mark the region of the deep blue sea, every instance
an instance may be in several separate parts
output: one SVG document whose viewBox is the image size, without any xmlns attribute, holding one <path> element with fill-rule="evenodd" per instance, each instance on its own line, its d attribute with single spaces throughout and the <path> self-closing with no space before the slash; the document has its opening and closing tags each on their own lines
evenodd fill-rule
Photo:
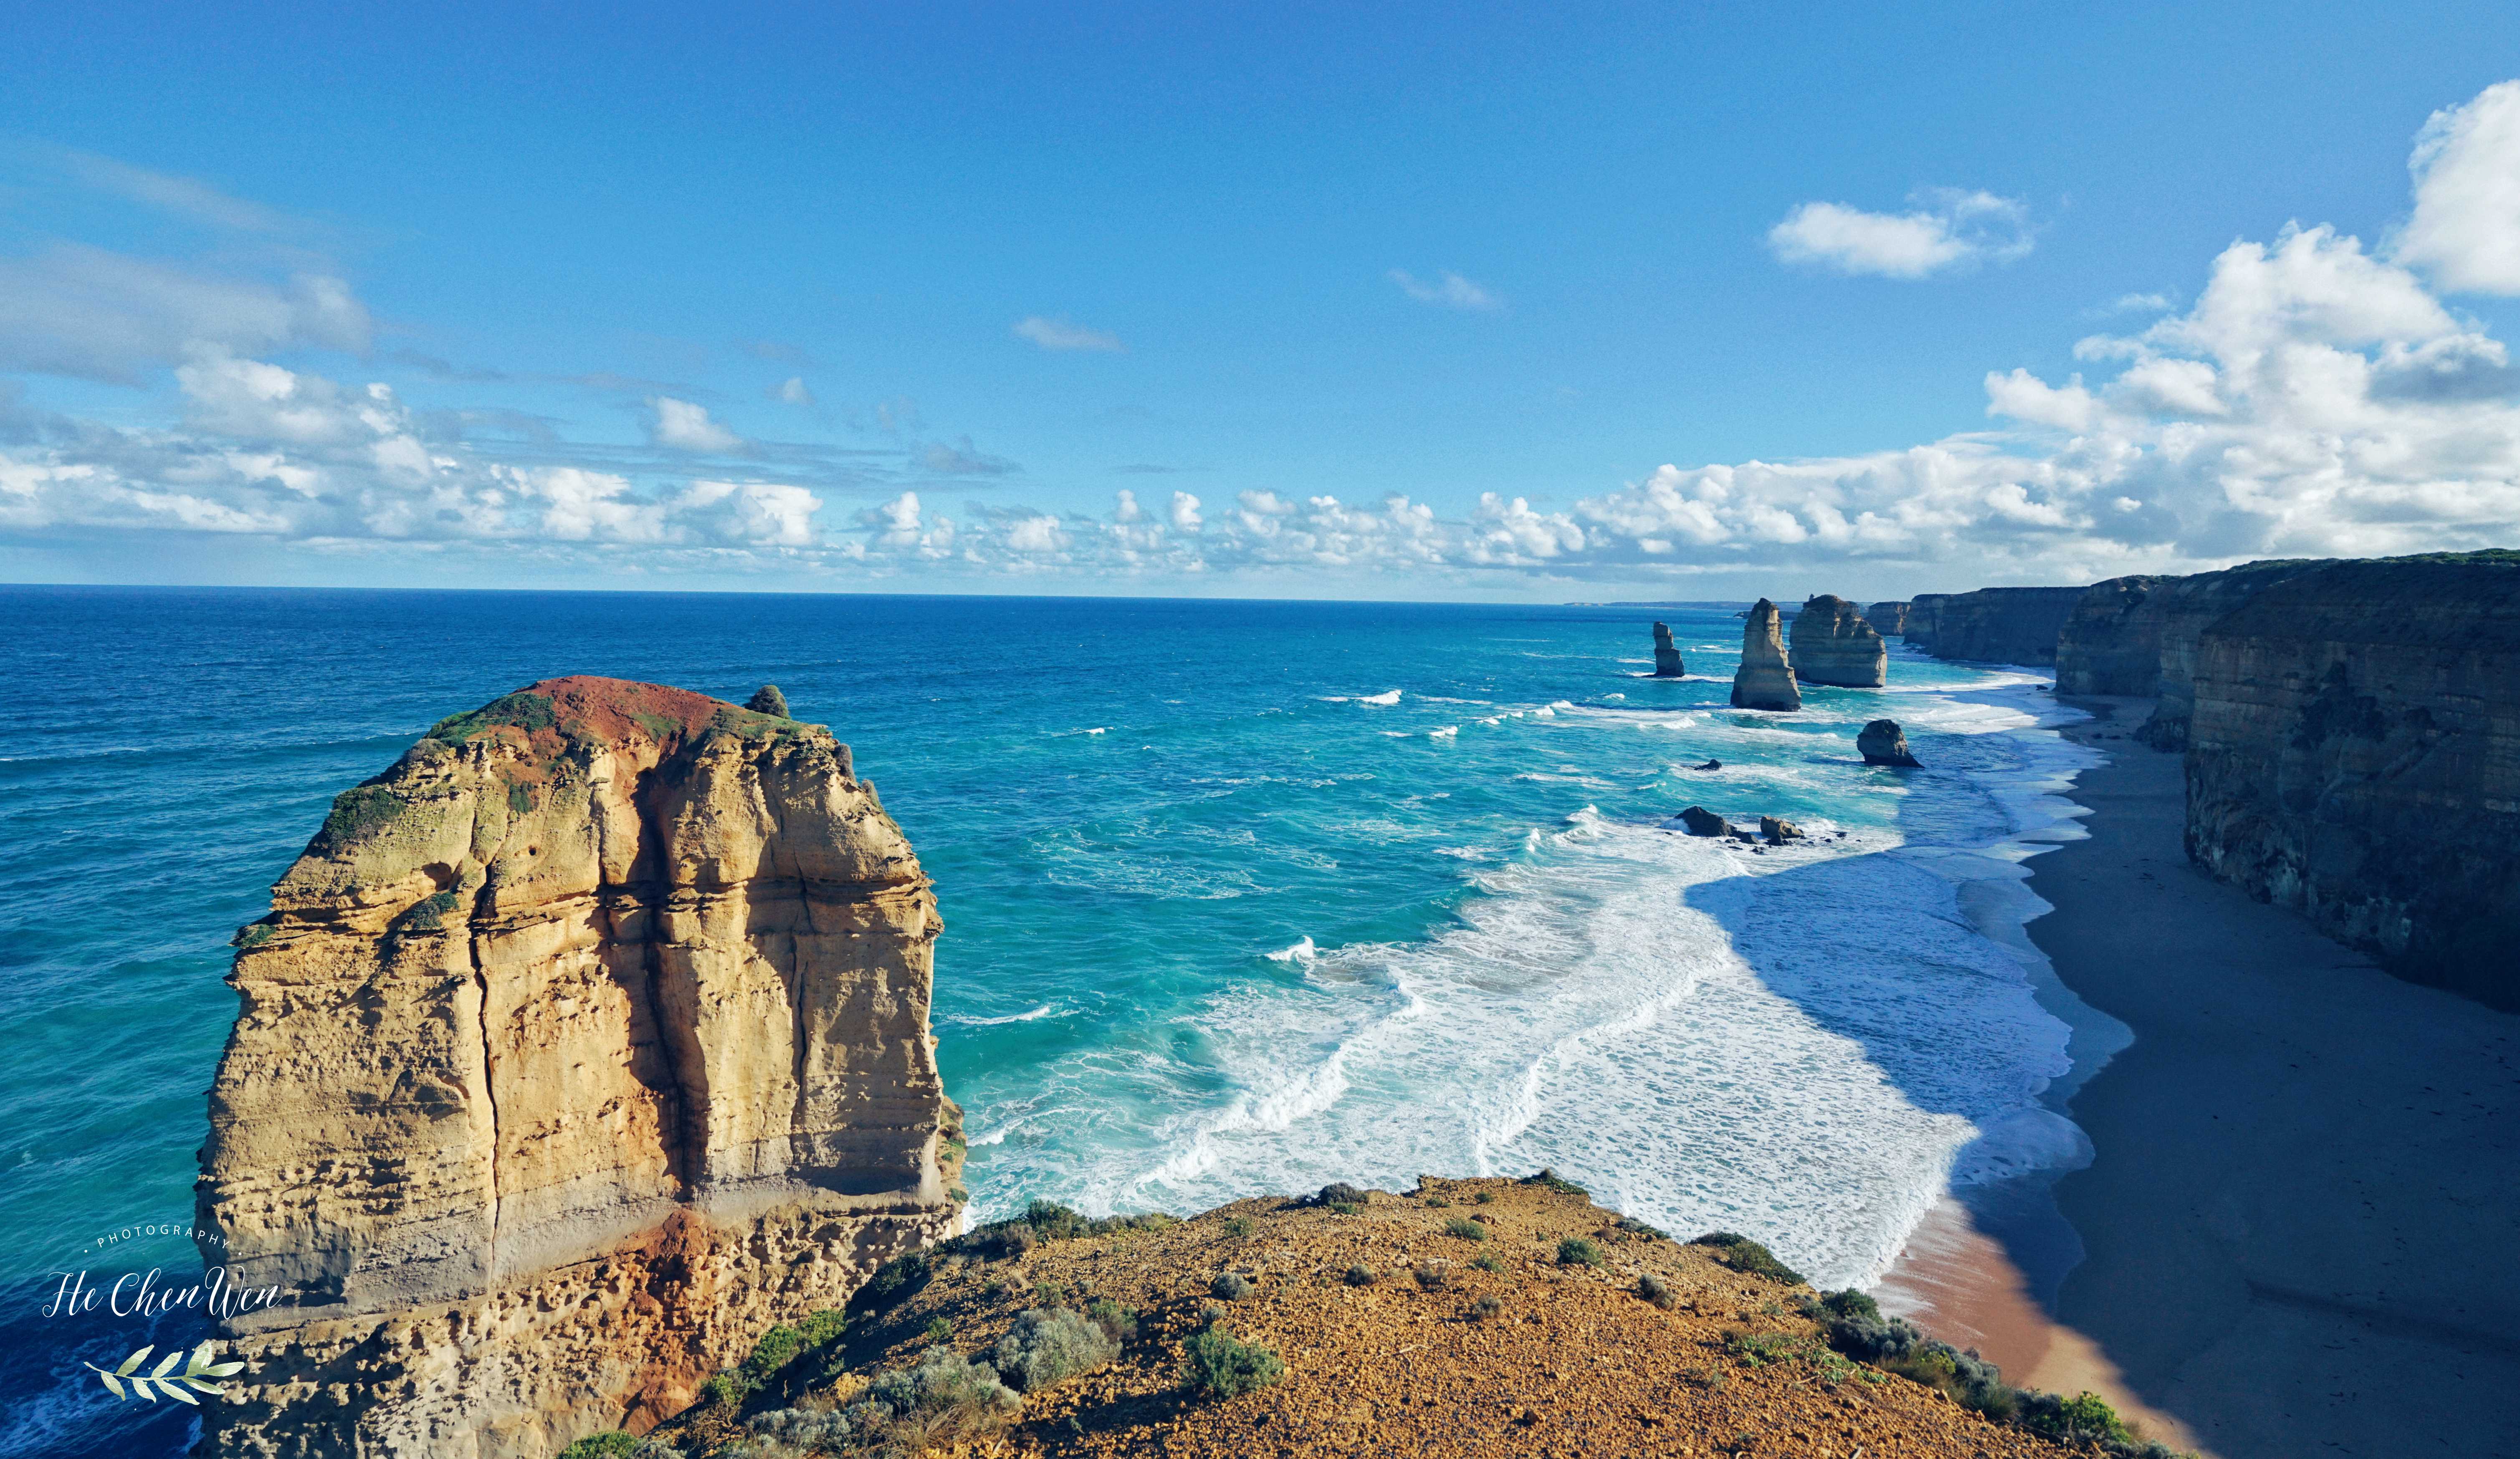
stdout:
<svg viewBox="0 0 2520 1459">
<path fill-rule="evenodd" d="M 1049 1196 L 1090 1210 L 1198 1209 L 1240 1195 L 1554 1166 L 1611 1205 L 1674 1232 L 1747 1231 L 1826 1286 L 1876 1281 L 1924 1208 L 1950 1187 L 2076 1163 L 2086 1146 L 2058 1111 L 2076 1012 L 2019 939 L 2021 858 L 2075 830 L 2062 792 L 2086 753 L 2060 741 L 2037 672 L 1940 663 L 1895 649 L 1887 691 L 1811 690 L 1797 716 L 1726 708 L 1741 630 L 1734 604 L 1650 609 L 923 597 L 0 588 L 0 1454 L 165 1456 L 186 1443 L 187 1414 L 114 1401 L 79 1364 L 200 1337 L 200 1321 L 44 1316 L 65 1273 L 197 1269 L 184 1228 L 210 1078 L 234 1009 L 227 945 L 344 790 L 387 765 L 428 723 L 539 678 L 584 672 L 669 683 L 740 701 L 766 681 L 847 742 L 934 878 L 945 922 L 934 992 L 940 1062 L 972 1136 L 969 1184 L 983 1218 Z M 1678 835 L 1664 823 L 1687 805 L 1798 821 L 1812 842 L 1772 852 Z M 1926 770 L 1868 770 L 1853 744 L 1863 721 L 1898 718 Z M 1672 623 L 1691 676 L 1647 678 L 1654 618 Z"/>
</svg>

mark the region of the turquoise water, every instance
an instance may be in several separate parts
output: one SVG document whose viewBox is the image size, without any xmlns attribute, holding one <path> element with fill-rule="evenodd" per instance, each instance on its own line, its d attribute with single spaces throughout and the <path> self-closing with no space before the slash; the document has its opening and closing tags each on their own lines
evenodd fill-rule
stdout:
<svg viewBox="0 0 2520 1459">
<path fill-rule="evenodd" d="M 973 1139 L 968 1180 L 983 1217 L 1048 1195 L 1092 1210 L 1203 1208 L 1242 1194 L 1552 1166 L 1658 1226 L 1745 1230 L 1830 1285 L 1875 1279 L 1926 1204 L 1951 1184 L 2073 1162 L 2079 1137 L 2042 1096 L 2066 1070 L 2067 1031 L 1960 892 L 2006 882 L 2037 838 L 2070 834 L 2056 791 L 2081 754 L 2037 726 L 2055 715 L 2032 674 L 1896 657 L 1890 691 L 1813 690 L 1795 717 L 1724 708 L 1740 631 L 1733 611 L 863 597 L 0 589 L 0 661 L 16 693 L 0 727 L 0 1021 L 13 1061 L 0 1086 L 0 1279 L 9 1283 L 0 1452 L 174 1452 L 184 1420 L 120 1410 L 75 1368 L 136 1346 L 133 1324 L 41 1317 L 62 1270 L 180 1261 L 190 1192 L 207 1084 L 233 1010 L 225 946 L 343 789 L 383 767 L 429 722 L 535 679 L 577 671 L 666 682 L 739 700 L 767 680 L 849 743 L 936 882 L 945 922 L 934 996 L 940 1059 Z M 1814 843 L 1771 853 L 1675 835 L 1662 822 L 1689 804 L 1801 822 Z M 1898 717 L 1928 770 L 1868 770 L 1852 748 L 1863 720 Z M 1692 677 L 1646 679 L 1653 617 L 1672 622 Z"/>
</svg>

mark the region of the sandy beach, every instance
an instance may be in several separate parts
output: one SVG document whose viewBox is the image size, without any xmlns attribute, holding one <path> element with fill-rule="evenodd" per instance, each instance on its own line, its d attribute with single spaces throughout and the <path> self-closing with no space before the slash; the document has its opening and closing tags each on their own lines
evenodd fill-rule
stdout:
<svg viewBox="0 0 2520 1459">
<path fill-rule="evenodd" d="M 2054 907 L 2028 930 L 2067 988 L 2131 1026 L 2136 1039 L 2073 1096 L 2072 1114 L 2094 1142 L 2093 1164 L 2057 1182 L 2053 1198 L 2084 1251 L 2046 1304 L 2004 1246 L 1953 1202 L 1936 1210 L 1889 1279 L 1932 1331 L 1982 1349 L 2018 1382 L 2070 1392 L 2086 1387 L 2118 1399 L 2155 1436 L 2228 1459 L 2291 1459 L 2307 1455 L 2520 1455 L 2520 1018 L 2390 978 L 2289 913 L 2260 905 L 2193 870 L 2183 854 L 2182 762 L 2128 738 L 2146 702 L 2077 702 L 2104 717 L 2072 733 L 2111 757 L 2076 782 L 2092 835 L 2033 860 L 2030 889 Z"/>
</svg>

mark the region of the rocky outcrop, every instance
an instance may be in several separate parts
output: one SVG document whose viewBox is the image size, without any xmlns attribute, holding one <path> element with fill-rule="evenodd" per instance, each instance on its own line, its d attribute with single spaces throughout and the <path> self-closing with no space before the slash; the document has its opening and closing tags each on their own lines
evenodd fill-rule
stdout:
<svg viewBox="0 0 2520 1459">
<path fill-rule="evenodd" d="M 2520 1007 L 2520 554 L 2481 554 L 2462 559 L 2345 563 L 2290 574 L 2259 589 L 2198 636 L 2187 761 L 2187 850 L 2201 865 L 2265 900 L 2300 909 L 2327 934 L 2371 952 L 2400 976 L 2455 989 L 2506 1008 Z"/>
<path fill-rule="evenodd" d="M 2084 590 L 2060 630 L 2054 661 L 2057 692 L 2069 695 L 2148 697 L 2156 693 L 2160 675 L 2160 641 L 2164 599 L 2157 589 L 2180 579 L 2148 576 L 2124 576 L 2103 581 Z"/>
<path fill-rule="evenodd" d="M 1860 732 L 1857 744 L 1866 765 L 1920 768 L 1919 762 L 1912 755 L 1898 721 L 1885 718 L 1868 722 Z"/>
<path fill-rule="evenodd" d="M 1678 817 L 1688 835 L 1698 837 L 1728 837 L 1733 832 L 1730 824 L 1723 816 L 1699 806 L 1692 805 L 1683 810 Z"/>
<path fill-rule="evenodd" d="M 1873 603 L 1865 612 L 1865 618 L 1883 638 L 1904 635 L 1911 605 L 1906 601 Z"/>
<path fill-rule="evenodd" d="M 2259 561 L 2215 572 L 2161 580 L 2150 593 L 2150 611 L 2157 616 L 2158 673 L 2152 690 L 2133 689 L 2125 692 L 2159 696 L 2153 713 L 2138 730 L 2140 740 L 2162 750 L 2184 750 L 2193 707 L 2193 673 L 2202 637 L 2209 627 L 2234 612 L 2264 589 L 2332 564 L 2332 560 Z"/>
<path fill-rule="evenodd" d="M 2087 589 L 2080 587 L 2003 587 L 1943 597 L 1935 603 L 1924 640 L 1918 641 L 1915 610 L 1926 603 L 1924 596 L 1912 600 L 1909 641 L 1943 659 L 2044 666 L 2055 663 L 2060 630 Z"/>
<path fill-rule="evenodd" d="M 1906 642 L 1923 652 L 1932 653 L 1934 649 L 1935 631 L 1939 623 L 1941 607 L 1950 595 L 1942 594 L 1918 594 L 1911 598 L 1902 635 Z"/>
<path fill-rule="evenodd" d="M 744 707 L 748 710 L 781 718 L 789 717 L 788 706 L 782 691 L 774 684 L 764 684 L 748 699 Z"/>
<path fill-rule="evenodd" d="M 1806 834 L 1796 823 L 1780 818 L 1763 814 L 1759 819 L 1760 834 L 1770 844 L 1780 845 L 1790 841 L 1806 839 Z"/>
<path fill-rule="evenodd" d="M 1803 682 L 1836 687 L 1878 688 L 1886 683 L 1886 648 L 1881 634 L 1863 616 L 1858 605 L 1832 595 L 1821 595 L 1808 600 L 1794 618 L 1790 633 L 1790 661 L 1795 677 Z"/>
<path fill-rule="evenodd" d="M 927 1026 L 935 900 L 911 847 L 829 731 L 671 688 L 583 677 L 546 681 L 436 725 L 385 773 L 338 798 L 323 829 L 274 889 L 272 914 L 243 932 L 232 981 L 243 1001 L 213 1086 L 197 1210 L 204 1253 L 243 1285 L 278 1285 L 293 1303 L 237 1320 L 229 1334 L 248 1367 L 233 1401 L 205 1408 L 204 1453 L 227 1456 L 411 1455 L 540 1459 L 588 1432 L 657 1423 L 774 1322 L 838 1304 L 882 1259 L 955 1230 L 961 1211 L 959 1116 L 940 1086 Z"/>
<path fill-rule="evenodd" d="M 1731 705 L 1734 707 L 1792 712 L 1801 708 L 1801 699 L 1786 656 L 1777 606 L 1763 597 L 1746 615 L 1742 654 L 1732 690 Z"/>
<path fill-rule="evenodd" d="M 1687 673 L 1684 661 L 1674 642 L 1670 629 L 1664 622 L 1656 621 L 1653 625 L 1653 649 L 1655 665 L 1653 677 L 1682 678 Z"/>
</svg>

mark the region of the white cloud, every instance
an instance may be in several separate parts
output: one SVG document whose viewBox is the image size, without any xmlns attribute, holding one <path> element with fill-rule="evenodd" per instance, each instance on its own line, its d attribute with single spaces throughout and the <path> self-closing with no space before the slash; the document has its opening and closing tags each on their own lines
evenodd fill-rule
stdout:
<svg viewBox="0 0 2520 1459">
<path fill-rule="evenodd" d="M 1170 518 L 1174 529 L 1186 532 L 1199 532 L 1203 525 L 1199 499 L 1191 493 L 1177 490 L 1173 493 Z"/>
<path fill-rule="evenodd" d="M 1092 351 L 1122 352 L 1126 346 L 1113 334 L 1074 324 L 1065 320 L 1034 315 L 1020 320 L 1011 329 L 1013 335 L 1052 351 Z"/>
<path fill-rule="evenodd" d="M 1944 189 L 1921 194 L 1914 201 L 1930 205 L 1898 214 L 1871 212 L 1834 202 L 1810 202 L 1797 206 L 1767 235 L 1772 250 L 1785 262 L 1822 265 L 1847 274 L 1914 279 L 1987 262 L 2007 263 L 2026 255 L 2034 247 L 2024 205 L 1986 192 Z"/>
<path fill-rule="evenodd" d="M 1443 271 L 1435 282 L 1420 281 L 1405 270 L 1394 268 L 1386 275 L 1411 297 L 1419 301 L 1463 310 L 1492 312 L 1502 309 L 1505 300 L 1492 291 L 1455 272 Z"/>
<path fill-rule="evenodd" d="M 801 377 L 792 377 L 770 388 L 771 397 L 784 403 L 799 406 L 812 406 L 816 399 Z"/>
<path fill-rule="evenodd" d="M 2394 256 L 2400 262 L 2424 268 L 2447 291 L 2520 296 L 2520 79 L 2493 85 L 2464 105 L 2436 112 L 2421 131 L 2409 162 L 2414 184 L 2414 212 L 2396 242 Z"/>
<path fill-rule="evenodd" d="M 309 345 L 363 352 L 369 347 L 373 325 L 344 281 L 324 273 L 301 272 L 275 279 L 231 276 L 65 243 L 24 258 L 0 258 L 0 370 L 22 370 L 132 384 L 146 371 L 205 349 L 251 355 Z"/>
<path fill-rule="evenodd" d="M 713 420 L 705 408 L 695 403 L 667 396 L 652 396 L 648 402 L 654 414 L 650 433 L 656 444 L 682 451 L 719 453 L 741 450 L 745 444 L 742 438 Z"/>
<path fill-rule="evenodd" d="M 2107 312 L 2142 312 L 2157 313 L 2169 309 L 2174 301 L 2169 295 L 2162 293 L 2132 293 L 2120 296 L 2109 305 Z"/>
</svg>

